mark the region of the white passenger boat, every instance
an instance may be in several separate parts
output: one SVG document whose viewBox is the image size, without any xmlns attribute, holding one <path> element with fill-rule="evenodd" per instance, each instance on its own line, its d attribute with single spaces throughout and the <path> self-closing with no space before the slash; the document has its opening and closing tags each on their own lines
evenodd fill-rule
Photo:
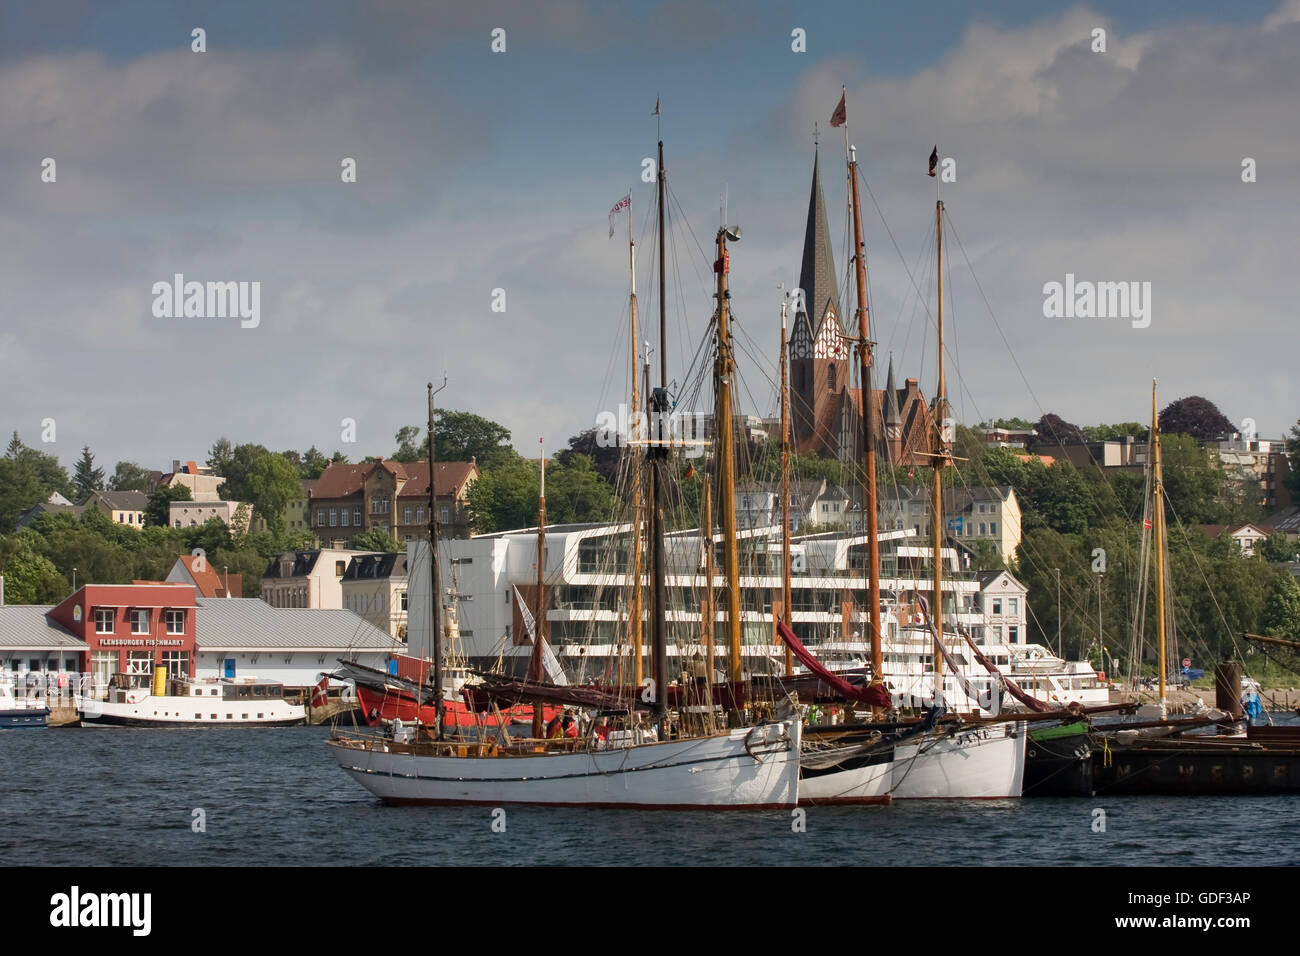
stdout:
<svg viewBox="0 0 1300 956">
<path fill-rule="evenodd" d="M 0 729 L 37 728 L 46 728 L 50 710 L 43 699 L 29 698 L 22 694 L 15 694 L 9 675 L 0 675 Z"/>
<path fill-rule="evenodd" d="M 285 701 L 283 687 L 280 683 L 258 681 L 255 676 L 239 678 L 174 678 L 157 680 L 154 687 L 110 687 L 104 700 L 91 696 L 77 696 L 76 705 L 83 726 L 176 727 L 274 727 L 300 725 L 306 722 L 306 707 Z"/>
</svg>

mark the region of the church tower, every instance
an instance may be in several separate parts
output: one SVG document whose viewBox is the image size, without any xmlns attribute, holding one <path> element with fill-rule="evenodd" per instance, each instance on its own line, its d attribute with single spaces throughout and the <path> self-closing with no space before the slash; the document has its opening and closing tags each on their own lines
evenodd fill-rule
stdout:
<svg viewBox="0 0 1300 956">
<path fill-rule="evenodd" d="M 795 302 L 795 318 L 789 340 L 793 444 L 797 453 L 837 456 L 840 436 L 841 408 L 848 395 L 851 348 L 844 329 L 831 241 L 817 158 L 815 153 L 799 283 L 803 300 Z"/>
</svg>

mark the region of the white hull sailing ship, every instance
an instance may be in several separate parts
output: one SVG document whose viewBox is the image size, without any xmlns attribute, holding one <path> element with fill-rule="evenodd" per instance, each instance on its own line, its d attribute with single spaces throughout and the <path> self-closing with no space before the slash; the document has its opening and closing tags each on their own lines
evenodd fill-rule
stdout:
<svg viewBox="0 0 1300 956">
<path fill-rule="evenodd" d="M 593 739 L 584 739 L 573 752 L 545 752 L 484 755 L 493 745 L 444 744 L 445 756 L 390 741 L 336 739 L 329 742 L 337 763 L 372 793 L 388 804 L 521 804 L 650 809 L 769 809 L 795 806 L 799 784 L 800 722 L 792 719 L 707 737 L 623 745 L 613 740 L 600 750 Z"/>
</svg>

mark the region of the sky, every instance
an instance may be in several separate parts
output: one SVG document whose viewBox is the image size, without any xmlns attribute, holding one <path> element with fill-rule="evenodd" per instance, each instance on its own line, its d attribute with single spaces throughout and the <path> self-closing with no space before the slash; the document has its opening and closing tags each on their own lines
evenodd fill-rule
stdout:
<svg viewBox="0 0 1300 956">
<path fill-rule="evenodd" d="M 641 174 L 662 130 L 670 205 L 668 376 L 683 395 L 713 308 L 711 266 L 721 198 L 743 237 L 730 251 L 744 412 L 772 415 L 782 285 L 796 285 L 814 152 L 814 123 L 839 276 L 848 267 L 844 133 L 827 125 L 844 86 L 850 140 L 858 147 L 874 341 L 899 374 L 934 390 L 932 231 L 936 190 L 945 202 L 945 314 L 951 402 L 962 422 L 1054 412 L 1079 425 L 1148 419 L 1153 377 L 1162 401 L 1204 394 L 1238 425 L 1276 439 L 1300 417 L 1291 262 L 1300 220 L 1300 2 L 894 3 L 537 2 L 91 3 L 0 3 L 0 427 L 72 465 L 85 443 L 109 472 L 119 459 L 167 471 L 173 459 L 203 460 L 216 438 L 360 457 L 393 452 L 397 428 L 425 420 L 425 382 L 447 383 L 437 402 L 504 423 L 521 452 L 554 451 L 625 399 L 629 381 L 627 212 L 609 239 L 608 209 L 630 190 L 642 323 L 657 316 L 651 245 L 654 188 Z M 1150 283 L 1150 320 L 1045 316 L 1046 283 L 1078 281 Z M 158 315 L 154 285 L 181 273 L 186 281 L 259 283 L 257 325 L 233 317 Z M 951 183 L 925 176 L 933 145 L 956 166 Z M 343 182 L 343 160 L 356 160 L 356 182 Z M 204 29 L 205 51 L 192 50 L 194 28 Z"/>
</svg>

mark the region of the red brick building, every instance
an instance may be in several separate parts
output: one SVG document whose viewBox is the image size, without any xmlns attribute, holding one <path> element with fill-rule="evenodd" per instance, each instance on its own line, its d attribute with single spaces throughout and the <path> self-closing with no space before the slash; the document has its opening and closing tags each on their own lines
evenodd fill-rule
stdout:
<svg viewBox="0 0 1300 956">
<path fill-rule="evenodd" d="M 143 584 L 121 585 L 87 584 L 48 612 L 47 617 L 89 645 L 81 670 L 93 673 L 97 683 L 106 683 L 114 675 L 125 674 L 144 682 L 158 668 L 164 668 L 173 676 L 195 676 L 196 588 L 183 584 Z"/>
</svg>

